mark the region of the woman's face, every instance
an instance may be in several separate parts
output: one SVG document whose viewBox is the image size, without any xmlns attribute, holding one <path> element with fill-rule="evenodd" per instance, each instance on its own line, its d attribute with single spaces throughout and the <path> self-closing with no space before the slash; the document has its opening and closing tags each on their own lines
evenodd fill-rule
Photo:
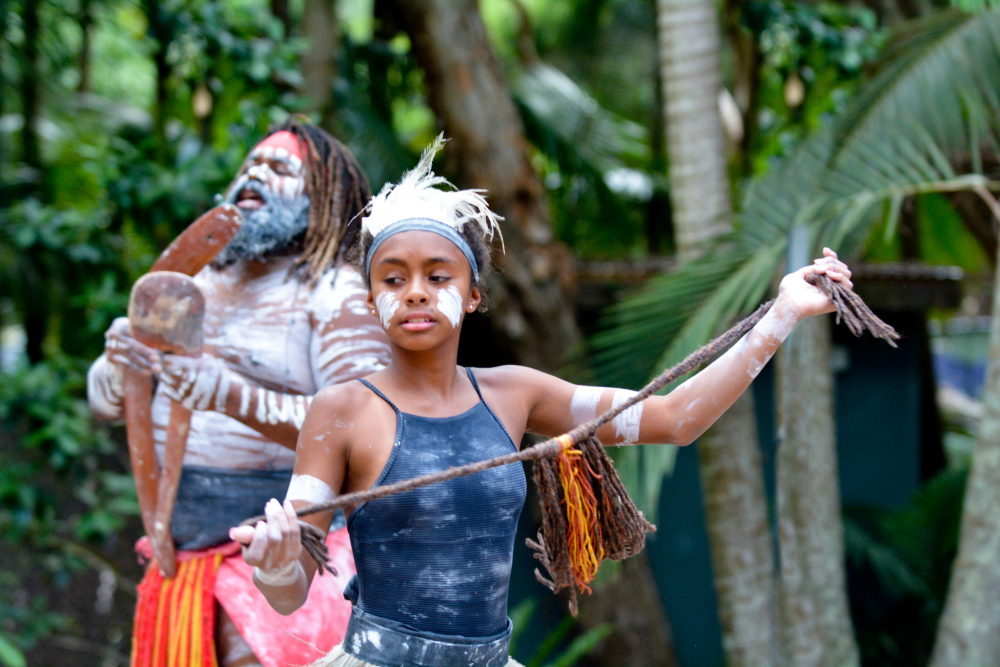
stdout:
<svg viewBox="0 0 1000 667">
<path fill-rule="evenodd" d="M 480 293 L 472 284 L 472 270 L 467 258 L 455 244 L 440 235 L 425 231 L 409 231 L 396 234 L 381 244 L 372 258 L 370 269 L 371 290 L 367 299 L 392 341 L 408 349 L 430 349 L 453 337 L 457 340 L 459 328 L 464 315 L 475 310 L 480 302 Z"/>
</svg>

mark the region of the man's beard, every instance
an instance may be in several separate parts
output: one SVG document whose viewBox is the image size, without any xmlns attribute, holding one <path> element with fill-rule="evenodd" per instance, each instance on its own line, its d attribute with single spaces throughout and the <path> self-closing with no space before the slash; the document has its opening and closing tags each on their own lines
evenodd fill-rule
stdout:
<svg viewBox="0 0 1000 667">
<path fill-rule="evenodd" d="M 241 207 L 242 225 L 234 237 L 216 257 L 212 264 L 219 266 L 228 264 L 238 259 L 251 260 L 262 260 L 268 255 L 287 249 L 298 241 L 308 227 L 309 199 L 305 194 L 301 194 L 291 201 L 283 199 L 259 182 L 248 180 L 244 185 L 233 188 L 225 202 L 235 204 L 241 192 L 248 189 L 258 194 L 264 201 L 260 208 L 247 210 Z"/>
</svg>

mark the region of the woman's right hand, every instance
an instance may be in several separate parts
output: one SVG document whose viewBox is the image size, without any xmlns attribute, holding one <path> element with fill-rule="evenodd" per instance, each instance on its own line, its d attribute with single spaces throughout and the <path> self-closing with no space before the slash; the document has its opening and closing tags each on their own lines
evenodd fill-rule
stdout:
<svg viewBox="0 0 1000 667">
<path fill-rule="evenodd" d="M 267 583 L 267 574 L 291 573 L 302 551 L 300 529 L 296 512 L 290 501 L 286 500 L 282 506 L 276 499 L 271 499 L 265 507 L 266 522 L 261 520 L 254 526 L 242 526 L 230 529 L 230 538 L 243 545 L 243 555 L 246 562 L 259 569 L 264 576 L 262 580 Z"/>
<path fill-rule="evenodd" d="M 121 368 L 130 368 L 146 375 L 157 373 L 161 371 L 160 355 L 158 351 L 135 340 L 131 335 L 129 320 L 123 316 L 115 319 L 105 334 L 105 354 L 108 361 Z"/>
</svg>

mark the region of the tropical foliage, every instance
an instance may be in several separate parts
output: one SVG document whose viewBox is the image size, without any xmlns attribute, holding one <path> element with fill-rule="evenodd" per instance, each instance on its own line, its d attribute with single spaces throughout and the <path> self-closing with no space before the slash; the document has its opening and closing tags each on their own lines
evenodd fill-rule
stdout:
<svg viewBox="0 0 1000 667">
<path fill-rule="evenodd" d="M 0 0 L 0 537 L 9 560 L 0 577 L 0 664 L 18 667 L 68 636 L 78 639 L 100 619 L 103 639 L 75 647 L 109 663 L 125 658 L 136 568 L 127 545 L 139 529 L 121 431 L 94 425 L 84 400 L 86 363 L 100 352 L 108 323 L 125 309 L 128 288 L 166 243 L 221 193 L 246 151 L 269 124 L 312 109 L 302 94 L 303 56 L 313 46 L 301 37 L 301 6 L 274 0 Z M 756 92 L 743 100 L 738 89 L 744 63 L 729 53 L 725 76 L 754 131 L 732 162 L 742 163 L 735 231 L 700 258 L 648 282 L 608 312 L 602 332 L 591 340 L 588 373 L 608 385 L 637 387 L 758 304 L 774 288 L 792 229 L 805 229 L 813 248 L 827 244 L 855 258 L 868 249 L 881 258 L 898 258 L 900 210 L 914 197 L 940 221 L 964 222 L 944 194 L 972 190 L 993 208 L 1000 105 L 1000 12 L 929 9 L 925 17 L 891 30 L 872 11 L 828 3 L 756 0 L 738 4 L 736 29 L 756 46 Z M 655 41 L 655 3 L 624 0 L 483 0 L 480 4 L 514 93 L 536 170 L 544 179 L 554 235 L 582 259 L 635 259 L 672 249 Z M 962 482 L 958 473 L 930 485 L 907 511 L 876 516 L 850 513 L 846 533 L 849 557 L 891 602 L 888 613 L 867 590 L 852 590 L 855 617 L 873 629 L 859 639 L 867 662 L 898 665 L 930 648 L 907 645 L 905 627 L 931 632 L 943 602 Z M 330 83 L 334 129 L 358 156 L 375 188 L 398 175 L 436 131 L 426 83 L 404 32 L 384 2 L 338 1 L 341 46 L 336 79 Z M 619 470 L 644 508 L 655 507 L 662 477 L 673 461 L 671 448 L 631 448 L 618 457 Z M 604 635 L 601 628 L 576 639 L 568 621 L 535 658 L 533 665 L 569 665 Z M 924 244 L 924 259 L 974 255 L 974 242 L 942 228 L 936 236 L 956 246 Z M 532 623 L 530 606 L 516 611 L 520 624 Z M 986 267 L 992 258 L 977 254 L 969 266 Z M 78 612 L 97 603 L 93 619 Z"/>
<path fill-rule="evenodd" d="M 749 312 L 765 298 L 782 266 L 792 228 L 803 227 L 814 250 L 828 245 L 850 257 L 858 257 L 875 232 L 890 241 L 897 227 L 901 205 L 906 198 L 932 193 L 974 190 L 992 202 L 988 160 L 996 153 L 998 108 L 997 85 L 1000 80 L 1000 15 L 994 11 L 976 16 L 948 10 L 906 27 L 887 44 L 876 73 L 838 115 L 747 185 L 733 234 L 719 241 L 709 253 L 673 272 L 653 279 L 639 293 L 615 306 L 608 315 L 608 329 L 594 338 L 594 361 L 602 379 L 613 386 L 639 386 L 656 371 L 674 364 L 725 327 L 739 314 Z M 672 458 L 661 453 L 636 452 L 634 467 L 643 471 L 647 499 L 655 506 L 655 479 L 669 468 Z M 962 66 L 974 61 L 976 68 Z"/>
</svg>

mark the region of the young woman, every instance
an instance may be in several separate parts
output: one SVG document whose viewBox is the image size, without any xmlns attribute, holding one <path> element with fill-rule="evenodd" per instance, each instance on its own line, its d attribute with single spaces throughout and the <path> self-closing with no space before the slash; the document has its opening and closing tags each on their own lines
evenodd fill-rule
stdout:
<svg viewBox="0 0 1000 667">
<path fill-rule="evenodd" d="M 269 501 L 264 522 L 230 531 L 254 569 L 257 586 L 277 611 L 290 614 L 305 601 L 316 566 L 302 549 L 294 507 L 515 451 L 525 433 L 556 437 L 624 400 L 633 393 L 622 389 L 577 386 L 533 369 L 514 366 L 474 370 L 456 366 L 462 318 L 481 307 L 483 279 L 489 268 L 489 239 L 497 228 L 497 219 L 477 192 L 436 190 L 445 181 L 429 172 L 436 144 L 394 189 L 387 186 L 368 206 L 356 262 L 369 287 L 368 306 L 379 318 L 393 348 L 390 365 L 362 381 L 324 388 L 315 398 L 303 424 L 296 452 L 295 474 L 284 503 Z M 358 576 L 345 593 L 355 603 L 344 643 L 317 664 L 351 667 L 374 664 L 383 667 L 502 667 L 516 664 L 508 655 L 510 628 L 506 607 L 515 531 L 526 488 L 522 466 L 506 466 L 356 506 L 346 512 Z M 626 411 L 597 433 L 603 444 L 666 443 L 688 445 L 704 432 L 743 392 L 800 319 L 834 310 L 827 297 L 803 279 L 809 273 L 824 273 L 850 287 L 850 270 L 827 248 L 821 260 L 782 279 L 777 301 L 767 315 L 732 349 L 667 396 L 654 396 Z M 316 515 L 304 519 L 325 531 L 332 516 Z"/>
</svg>

